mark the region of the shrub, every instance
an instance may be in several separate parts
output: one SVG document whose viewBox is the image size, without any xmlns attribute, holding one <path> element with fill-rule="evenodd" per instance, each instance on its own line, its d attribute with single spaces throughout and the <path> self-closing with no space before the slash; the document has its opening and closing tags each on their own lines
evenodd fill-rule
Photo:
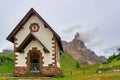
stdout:
<svg viewBox="0 0 120 80">
<path fill-rule="evenodd" d="M 120 60 L 120 56 L 119 54 L 117 60 Z"/>
<path fill-rule="evenodd" d="M 78 61 L 76 61 L 76 68 L 80 68 L 80 65 Z"/>
</svg>

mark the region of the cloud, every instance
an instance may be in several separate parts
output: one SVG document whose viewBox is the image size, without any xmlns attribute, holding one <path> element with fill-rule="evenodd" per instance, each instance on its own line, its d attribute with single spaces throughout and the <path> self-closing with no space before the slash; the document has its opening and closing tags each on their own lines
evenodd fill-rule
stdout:
<svg viewBox="0 0 120 80">
<path fill-rule="evenodd" d="M 61 36 L 63 40 L 70 41 L 73 39 L 76 32 L 79 32 L 80 28 L 81 30 L 81 25 L 74 25 L 76 26 L 72 26 L 62 29 L 61 34 L 62 32 L 62 36 Z"/>
<path fill-rule="evenodd" d="M 92 40 L 90 41 L 92 42 L 86 42 L 86 44 L 89 48 L 93 49 L 91 48 L 96 48 L 97 47 L 98 48 L 103 44 L 101 40 L 97 38 Z"/>
<path fill-rule="evenodd" d="M 96 47 L 102 44 L 102 42 L 98 36 L 99 30 L 97 27 L 86 28 L 86 26 L 76 25 L 74 26 L 72 26 L 62 30 L 63 32 L 64 37 L 63 35 L 62 38 L 62 39 L 67 41 L 71 41 L 74 37 L 77 32 L 81 33 L 80 34 L 80 40 L 81 40 L 85 43 L 88 48 L 93 49 L 95 48 L 93 47 Z"/>
<path fill-rule="evenodd" d="M 95 50 L 100 48 L 101 46 L 102 44 L 103 46 L 103 43 L 101 39 L 98 35 L 99 35 L 99 28 L 95 27 L 90 27 L 92 28 L 88 28 L 80 30 L 79 34 L 80 32 L 80 39 L 84 42 L 87 47 L 88 48 L 92 50 Z"/>
<path fill-rule="evenodd" d="M 93 41 L 97 34 L 97 30 L 98 31 L 96 27 L 95 28 L 87 29 L 83 31 L 82 29 L 80 32 L 79 32 L 81 36 L 80 37 L 81 40 L 85 42 L 88 42 Z"/>
<path fill-rule="evenodd" d="M 89 42 L 95 39 L 94 39 L 96 36 L 99 30 L 98 29 L 97 27 L 86 28 L 86 26 L 82 26 L 82 25 L 75 25 L 75 26 L 70 26 L 70 27 L 68 27 L 62 30 L 63 35 L 66 36 L 68 38 L 68 37 L 73 37 L 73 36 L 70 36 L 70 35 L 75 35 L 78 32 L 80 33 L 80 39 L 85 42 Z M 68 36 L 69 35 L 69 36 Z"/>
<path fill-rule="evenodd" d="M 74 26 L 68 27 L 68 28 L 63 30 L 63 33 L 72 33 L 76 31 L 76 30 L 80 30 L 81 26 L 82 25 L 76 25 Z"/>
</svg>

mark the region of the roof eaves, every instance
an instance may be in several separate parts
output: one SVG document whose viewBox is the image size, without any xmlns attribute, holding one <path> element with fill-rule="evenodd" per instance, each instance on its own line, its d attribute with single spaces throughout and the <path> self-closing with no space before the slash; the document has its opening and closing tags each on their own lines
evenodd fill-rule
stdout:
<svg viewBox="0 0 120 80">
<path fill-rule="evenodd" d="M 18 51 L 20 50 L 24 50 L 29 43 L 30 43 L 32 39 L 36 39 L 43 47 L 43 50 L 48 53 L 49 53 L 49 51 L 42 43 L 34 34 L 30 33 L 29 34 L 23 41 L 19 46 L 18 49 L 17 47 Z"/>
<path fill-rule="evenodd" d="M 13 30 L 8 36 L 6 39 L 12 42 L 15 42 L 13 41 L 14 39 L 13 40 L 14 36 L 18 31 L 18 30 L 22 28 L 25 23 L 28 19 L 28 18 L 32 17 L 30 16 L 34 14 L 32 14 L 34 10 L 32 7 L 28 12 L 23 18 L 17 25 Z"/>
</svg>

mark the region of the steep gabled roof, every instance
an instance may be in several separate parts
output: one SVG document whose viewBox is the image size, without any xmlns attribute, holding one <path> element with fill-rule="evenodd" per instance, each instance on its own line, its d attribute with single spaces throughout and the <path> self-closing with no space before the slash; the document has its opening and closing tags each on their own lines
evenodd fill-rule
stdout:
<svg viewBox="0 0 120 80">
<path fill-rule="evenodd" d="M 43 47 L 43 50 L 48 53 L 49 53 L 49 51 L 42 43 L 34 34 L 30 33 L 29 34 L 18 47 L 17 50 L 19 52 L 21 52 L 21 50 L 24 50 L 29 43 L 33 40 L 37 40 Z"/>
<path fill-rule="evenodd" d="M 52 31 L 56 38 L 57 38 L 60 49 L 63 51 L 62 42 L 61 44 L 61 39 L 57 33 L 53 30 L 43 18 L 32 8 L 30 10 L 19 23 L 9 35 L 7 38 L 7 40 L 8 40 L 13 43 L 14 41 L 14 36 L 18 33 L 16 32 L 20 32 L 18 31 L 23 28 L 23 25 L 28 21 L 26 20 L 30 20 L 29 19 L 32 15 L 36 15 L 44 24 L 45 27 L 47 28 L 51 31 Z"/>
</svg>

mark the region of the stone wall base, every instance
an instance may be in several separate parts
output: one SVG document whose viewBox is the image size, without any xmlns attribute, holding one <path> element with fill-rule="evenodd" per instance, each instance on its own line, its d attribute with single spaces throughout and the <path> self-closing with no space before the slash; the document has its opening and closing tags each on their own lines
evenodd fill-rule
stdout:
<svg viewBox="0 0 120 80">
<path fill-rule="evenodd" d="M 43 67 L 42 70 L 42 74 L 45 75 L 51 76 L 54 75 L 61 75 L 62 74 L 60 69 L 57 67 Z"/>
<path fill-rule="evenodd" d="M 14 72 L 13 72 L 15 76 L 18 76 L 26 74 L 28 72 L 27 67 L 14 67 Z"/>
<path fill-rule="evenodd" d="M 53 66 L 49 67 L 42 67 L 42 68 L 40 72 L 41 73 L 36 73 L 39 74 L 41 74 L 45 76 L 52 76 L 57 75 L 61 75 L 61 70 L 57 67 L 53 67 L 55 66 L 51 67 Z M 15 67 L 14 70 L 14 76 L 23 76 L 27 74 L 31 74 L 28 70 L 28 68 L 26 67 Z M 33 74 L 33 73 L 32 72 L 32 74 Z"/>
</svg>

